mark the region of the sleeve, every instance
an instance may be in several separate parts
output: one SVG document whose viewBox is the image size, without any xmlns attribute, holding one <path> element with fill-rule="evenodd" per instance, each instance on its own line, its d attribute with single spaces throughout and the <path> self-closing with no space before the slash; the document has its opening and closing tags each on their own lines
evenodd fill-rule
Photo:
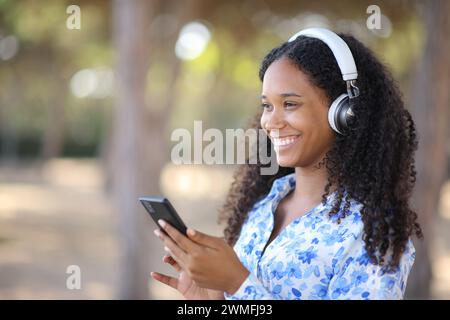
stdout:
<svg viewBox="0 0 450 320">
<path fill-rule="evenodd" d="M 345 258 L 341 268 L 330 281 L 328 295 L 330 299 L 345 299 L 358 300 L 362 299 L 369 300 L 375 299 L 380 300 L 385 300 L 402 299 L 406 288 L 407 279 L 415 259 L 415 250 L 411 240 L 408 241 L 406 249 L 403 254 L 398 267 L 393 271 L 388 271 L 381 266 L 372 264 L 365 249 L 360 249 L 360 254 L 352 256 L 348 254 Z"/>
<path fill-rule="evenodd" d="M 268 290 L 263 284 L 254 274 L 250 272 L 248 276 L 235 293 L 230 295 L 225 292 L 224 295 L 225 299 L 230 300 L 271 300 L 282 299 L 279 295 L 273 293 Z"/>
</svg>

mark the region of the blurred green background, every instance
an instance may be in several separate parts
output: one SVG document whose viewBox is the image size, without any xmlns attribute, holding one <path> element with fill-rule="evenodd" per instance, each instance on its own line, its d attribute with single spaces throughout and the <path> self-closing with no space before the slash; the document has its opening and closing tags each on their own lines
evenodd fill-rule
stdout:
<svg viewBox="0 0 450 320">
<path fill-rule="evenodd" d="M 181 298 L 177 293 L 150 280 L 149 273 L 154 270 L 172 273 L 161 261 L 163 251 L 152 231 L 155 227 L 135 199 L 143 194 L 163 194 L 169 197 L 188 224 L 210 234 L 220 235 L 223 227 L 217 223 L 217 212 L 228 190 L 234 165 L 175 165 L 170 162 L 171 132 L 179 127 L 193 131 L 194 120 L 202 120 L 204 129 L 245 128 L 258 109 L 261 86 L 258 79 L 259 64 L 266 53 L 304 27 L 318 26 L 352 34 L 369 46 L 390 69 L 403 91 L 405 101 L 417 124 L 420 146 L 417 156 L 418 182 L 413 202 L 425 231 L 425 241 L 416 243 L 418 256 L 408 283 L 407 298 L 450 299 L 450 193 L 448 159 L 450 69 L 448 40 L 450 8 L 449 1 L 380 1 L 376 3 L 381 11 L 381 29 L 370 30 L 366 23 L 372 13 L 366 11 L 373 1 L 325 1 L 252 0 L 122 1 L 0 0 L 0 299 L 76 299 Z M 82 273 L 82 289 L 70 291 L 66 286 L 68 265 L 79 265 Z M 69 29 L 67 23 L 74 17 L 69 5 L 76 5 L 80 10 L 80 29 Z"/>
</svg>

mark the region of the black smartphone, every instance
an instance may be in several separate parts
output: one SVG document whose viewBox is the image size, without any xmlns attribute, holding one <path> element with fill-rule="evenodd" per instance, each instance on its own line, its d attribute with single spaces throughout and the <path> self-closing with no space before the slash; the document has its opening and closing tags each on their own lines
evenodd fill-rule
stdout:
<svg viewBox="0 0 450 320">
<path fill-rule="evenodd" d="M 178 230 L 182 234 L 186 235 L 187 228 L 186 226 L 172 205 L 167 198 L 163 197 L 144 197 L 140 197 L 139 200 L 146 210 L 150 215 L 153 219 L 159 228 L 158 220 L 162 219 L 167 222 Z"/>
</svg>

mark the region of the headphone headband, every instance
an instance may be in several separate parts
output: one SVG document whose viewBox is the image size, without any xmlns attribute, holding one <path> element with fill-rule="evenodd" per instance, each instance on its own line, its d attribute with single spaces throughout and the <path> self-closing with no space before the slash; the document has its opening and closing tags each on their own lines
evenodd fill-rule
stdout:
<svg viewBox="0 0 450 320">
<path fill-rule="evenodd" d="M 349 81 L 356 80 L 358 75 L 355 62 L 352 54 L 346 42 L 335 33 L 327 29 L 321 28 L 308 28 L 298 32 L 289 39 L 288 42 L 294 41 L 298 36 L 305 36 L 318 39 L 324 42 L 331 49 L 340 69 L 342 75 L 343 81 Z"/>
</svg>

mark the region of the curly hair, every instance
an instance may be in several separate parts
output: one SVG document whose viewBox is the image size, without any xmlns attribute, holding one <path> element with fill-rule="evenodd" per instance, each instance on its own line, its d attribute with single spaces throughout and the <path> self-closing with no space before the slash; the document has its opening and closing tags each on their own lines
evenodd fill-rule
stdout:
<svg viewBox="0 0 450 320">
<path fill-rule="evenodd" d="M 414 154 L 417 148 L 417 142 L 415 126 L 410 113 L 405 109 L 400 91 L 391 74 L 367 47 L 350 35 L 339 34 L 349 47 L 354 57 L 358 72 L 357 85 L 361 93 L 357 98 L 351 99 L 354 116 L 350 125 L 351 129 L 344 135 L 338 135 L 323 161 L 329 177 L 321 199 L 324 204 L 332 186 L 336 186 L 336 198 L 329 213 L 330 217 L 341 211 L 337 223 L 348 214 L 351 198 L 362 204 L 361 215 L 364 226 L 363 238 L 368 255 L 373 264 L 384 265 L 391 269 L 397 267 L 410 237 L 414 234 L 419 238 L 424 238 L 416 214 L 410 207 L 409 202 L 416 177 L 414 162 Z M 262 61 L 259 72 L 259 77 L 262 82 L 266 71 L 273 61 L 287 57 L 300 70 L 305 73 L 312 84 L 324 90 L 330 102 L 346 91 L 346 86 L 335 58 L 327 45 L 318 39 L 301 36 L 294 41 L 283 43 L 269 52 Z M 237 240 L 244 221 L 255 203 L 268 194 L 274 180 L 293 172 L 295 168 L 281 167 L 275 175 L 261 175 L 260 170 L 263 165 L 259 162 L 255 164 L 243 164 L 237 170 L 224 204 L 219 213 L 219 221 L 226 221 L 225 238 L 230 245 L 234 245 Z M 260 129 L 260 111 L 249 127 Z M 272 143 L 267 139 L 269 149 Z"/>
</svg>

